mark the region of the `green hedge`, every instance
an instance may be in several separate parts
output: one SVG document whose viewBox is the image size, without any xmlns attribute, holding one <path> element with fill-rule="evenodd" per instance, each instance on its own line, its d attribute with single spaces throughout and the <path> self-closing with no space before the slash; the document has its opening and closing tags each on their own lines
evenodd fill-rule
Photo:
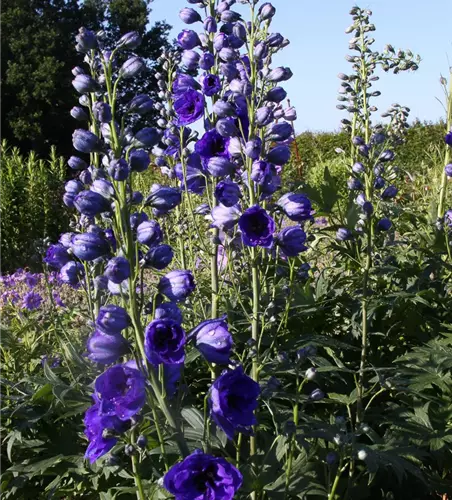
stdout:
<svg viewBox="0 0 452 500">
<path fill-rule="evenodd" d="M 296 137 L 298 153 L 294 150 L 293 161 L 291 167 L 291 175 L 299 176 L 302 171 L 303 176 L 312 175 L 311 169 L 323 168 L 323 164 L 333 162 L 338 158 L 335 148 L 348 149 L 348 135 L 342 132 L 322 133 L 305 132 Z M 443 148 L 443 139 L 445 128 L 445 123 L 424 123 L 417 121 L 408 129 L 405 143 L 396 148 L 396 162 L 399 167 L 414 171 L 423 164 L 434 163 L 438 160 L 438 148 Z"/>
<path fill-rule="evenodd" d="M 39 253 L 39 243 L 46 237 L 56 240 L 61 232 L 67 230 L 69 219 L 68 213 L 62 201 L 62 196 L 67 173 L 67 168 L 63 158 L 57 157 L 54 147 L 49 160 L 38 159 L 35 153 L 31 152 L 28 157 L 23 157 L 17 148 L 9 148 L 4 141 L 1 147 L 0 176 L 1 255 L 2 273 L 15 270 L 20 267 L 40 268 L 41 260 Z"/>
</svg>

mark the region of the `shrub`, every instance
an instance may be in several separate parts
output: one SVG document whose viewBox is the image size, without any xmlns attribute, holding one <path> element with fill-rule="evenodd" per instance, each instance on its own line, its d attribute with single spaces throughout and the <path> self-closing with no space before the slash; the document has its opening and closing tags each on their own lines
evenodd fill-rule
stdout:
<svg viewBox="0 0 452 500">
<path fill-rule="evenodd" d="M 67 169 L 63 158 L 57 156 L 53 147 L 49 160 L 39 159 L 33 151 L 26 157 L 22 156 L 17 148 L 10 149 L 4 141 L 1 146 L 0 199 L 1 229 L 2 239 L 1 245 L 2 265 L 3 272 L 10 271 L 20 267 L 41 268 L 41 257 L 39 250 L 45 237 L 54 239 L 68 227 L 69 219 L 67 211 L 61 203 L 61 197 L 64 190 L 63 182 L 67 174 Z"/>
</svg>

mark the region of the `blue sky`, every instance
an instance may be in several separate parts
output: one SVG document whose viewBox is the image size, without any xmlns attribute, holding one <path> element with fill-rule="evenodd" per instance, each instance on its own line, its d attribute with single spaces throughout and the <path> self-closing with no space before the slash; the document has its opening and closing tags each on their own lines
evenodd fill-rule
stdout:
<svg viewBox="0 0 452 500">
<path fill-rule="evenodd" d="M 279 32 L 292 42 L 284 49 L 275 61 L 278 65 L 289 66 L 294 74 L 293 78 L 284 84 L 292 103 L 298 110 L 297 131 L 338 130 L 340 121 L 346 115 L 336 109 L 339 81 L 336 75 L 340 72 L 348 73 L 349 65 L 343 58 L 348 51 L 348 40 L 352 37 L 343 32 L 350 23 L 349 9 L 356 3 L 346 0 L 326 0 L 322 1 L 302 0 L 272 0 L 277 12 L 272 24 L 271 32 Z M 374 49 L 381 50 L 387 42 L 397 48 L 408 49 L 421 55 L 422 60 L 418 71 L 395 75 L 383 73 L 375 88 L 383 92 L 376 105 L 382 113 L 392 103 L 398 102 L 411 108 L 411 119 L 436 120 L 444 116 L 444 110 L 436 98 L 444 98 L 438 81 L 441 74 L 447 76 L 449 67 L 452 63 L 452 0 L 368 0 L 358 5 L 373 10 L 372 20 L 376 26 Z M 183 29 L 187 28 L 178 17 L 179 9 L 189 5 L 183 0 L 154 0 L 152 6 L 151 23 L 160 20 L 165 20 L 173 26 L 172 37 Z M 196 24 L 191 29 L 201 29 L 201 24 Z M 233 9 L 240 10 L 241 5 L 235 5 Z"/>
</svg>

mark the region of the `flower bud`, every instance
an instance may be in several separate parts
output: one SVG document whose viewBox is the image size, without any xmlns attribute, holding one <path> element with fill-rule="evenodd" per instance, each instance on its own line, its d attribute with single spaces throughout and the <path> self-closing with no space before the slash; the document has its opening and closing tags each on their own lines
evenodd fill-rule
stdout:
<svg viewBox="0 0 452 500">
<path fill-rule="evenodd" d="M 88 358 L 92 361 L 102 364 L 110 364 L 115 363 L 118 359 L 129 351 L 130 345 L 121 334 L 110 335 L 97 330 L 90 336 L 87 342 Z"/>
<path fill-rule="evenodd" d="M 163 239 L 163 234 L 161 230 L 160 226 L 156 221 L 152 220 L 146 220 L 138 225 L 137 230 L 137 239 L 139 243 L 146 245 L 150 247 L 159 244 Z"/>
<path fill-rule="evenodd" d="M 289 146 L 281 145 L 283 146 L 277 146 L 269 151 L 266 158 L 268 162 L 281 166 L 286 164 L 290 160 L 291 154 Z"/>
<path fill-rule="evenodd" d="M 218 100 L 213 106 L 213 111 L 218 117 L 223 118 L 228 116 L 232 116 L 235 114 L 235 110 L 232 104 L 228 102 L 220 100 Z"/>
<path fill-rule="evenodd" d="M 280 248 L 283 254 L 287 257 L 295 257 L 302 252 L 308 250 L 304 243 L 306 242 L 306 234 L 302 228 L 298 226 L 288 226 L 284 227 L 276 237 L 276 243 Z"/>
<path fill-rule="evenodd" d="M 207 361 L 211 363 L 224 364 L 228 364 L 233 344 L 232 336 L 229 331 L 227 323 L 222 319 L 207 320 L 201 323 L 190 332 L 190 338 L 193 338 L 196 347 L 202 354 Z"/>
<path fill-rule="evenodd" d="M 86 162 L 80 158 L 75 156 L 71 156 L 68 161 L 68 164 L 71 169 L 78 170 L 84 170 L 88 168 L 88 166 Z"/>
<path fill-rule="evenodd" d="M 186 50 L 190 50 L 201 44 L 198 34 L 192 30 L 184 30 L 178 35 L 177 40 L 182 49 Z"/>
<path fill-rule="evenodd" d="M 215 33 L 217 30 L 217 24 L 214 17 L 210 16 L 208 16 L 204 21 L 204 28 L 207 33 Z"/>
<path fill-rule="evenodd" d="M 256 124 L 260 127 L 263 127 L 268 125 L 272 122 L 274 118 L 272 108 L 268 107 L 267 105 L 256 110 L 255 117 Z"/>
<path fill-rule="evenodd" d="M 84 268 L 82 264 L 78 262 L 70 261 L 63 266 L 62 266 L 58 275 L 59 279 L 63 282 L 70 285 L 77 285 L 84 274 Z"/>
<path fill-rule="evenodd" d="M 213 55 L 212 54 L 208 52 L 204 52 L 201 56 L 199 60 L 199 67 L 204 70 L 208 71 L 213 67 L 215 63 L 215 59 Z"/>
<path fill-rule="evenodd" d="M 182 312 L 180 310 L 177 305 L 172 302 L 166 302 L 158 305 L 155 309 L 154 319 L 170 319 L 177 322 L 178 324 L 182 324 L 183 320 Z M 149 304 L 148 310 L 149 308 L 152 313 L 152 304 Z"/>
<path fill-rule="evenodd" d="M 387 231 L 391 228 L 392 224 L 392 222 L 387 218 L 383 218 L 379 220 L 377 224 L 377 230 L 380 231 Z"/>
<path fill-rule="evenodd" d="M 92 191 L 99 194 L 107 200 L 113 199 L 114 193 L 114 188 L 111 182 L 105 179 L 100 178 L 94 180 L 90 189 Z"/>
<path fill-rule="evenodd" d="M 111 161 L 109 166 L 107 169 L 109 176 L 116 181 L 123 181 L 127 179 L 129 175 L 130 170 L 126 160 L 121 158 L 122 159 L 115 159 Z"/>
<path fill-rule="evenodd" d="M 97 193 L 90 190 L 86 190 L 80 192 L 74 199 L 74 207 L 82 214 L 91 217 L 98 215 L 103 212 L 106 212 L 110 210 L 110 206 L 107 199 L 101 195 Z"/>
<path fill-rule="evenodd" d="M 140 115 L 146 114 L 153 110 L 154 106 L 153 100 L 147 95 L 143 94 L 140 94 L 136 96 L 129 102 L 128 107 L 129 112 L 136 113 Z"/>
<path fill-rule="evenodd" d="M 129 261 L 125 258 L 120 256 L 121 257 L 115 257 L 109 260 L 107 264 L 105 269 L 104 274 L 108 279 L 114 283 L 119 284 L 130 276 L 130 265 Z"/>
<path fill-rule="evenodd" d="M 220 17 L 222 22 L 225 23 L 234 23 L 240 20 L 241 19 L 241 15 L 237 12 L 230 10 L 226 10 L 222 12 Z"/>
<path fill-rule="evenodd" d="M 237 128 L 233 119 L 227 118 L 222 118 L 217 121 L 216 128 L 217 132 L 223 137 L 234 137 L 238 136 L 240 132 Z"/>
<path fill-rule="evenodd" d="M 131 325 L 131 320 L 126 310 L 120 306 L 112 305 L 105 305 L 100 308 L 96 321 L 96 325 L 98 330 L 105 334 L 112 335 L 119 335 L 125 329 Z"/>
<path fill-rule="evenodd" d="M 146 151 L 142 149 L 137 149 L 139 150 L 134 150 L 130 153 L 129 157 L 129 161 L 130 167 L 133 172 L 141 172 L 145 171 L 149 167 L 150 161 L 150 156 Z"/>
<path fill-rule="evenodd" d="M 339 241 L 344 241 L 351 240 L 353 236 L 352 237 L 352 233 L 349 229 L 345 228 L 339 228 L 336 233 L 336 239 Z"/>
<path fill-rule="evenodd" d="M 146 204 L 160 211 L 165 213 L 174 208 L 181 203 L 181 193 L 178 189 L 167 186 L 163 186 L 155 184 L 151 187 L 151 191 L 149 195 L 146 199 Z"/>
<path fill-rule="evenodd" d="M 319 401 L 323 399 L 324 399 L 325 395 L 320 389 L 316 389 L 310 394 L 309 398 L 314 401 Z"/>
<path fill-rule="evenodd" d="M 84 94 L 96 91 L 97 87 L 97 83 L 89 75 L 83 74 L 78 74 L 72 81 L 72 85 L 79 93 Z"/>
<path fill-rule="evenodd" d="M 290 79 L 293 75 L 292 70 L 291 72 L 290 68 L 284 67 L 279 67 L 274 69 L 267 75 L 267 79 L 271 82 L 277 82 L 286 81 Z"/>
<path fill-rule="evenodd" d="M 132 57 L 125 61 L 119 71 L 120 76 L 124 78 L 131 78 L 135 76 L 145 69 L 145 64 L 142 58 L 136 56 L 132 56 Z"/>
<path fill-rule="evenodd" d="M 381 194 L 382 199 L 390 199 L 394 198 L 397 195 L 398 191 L 398 190 L 394 185 L 390 185 L 383 191 L 382 196 Z"/>
<path fill-rule="evenodd" d="M 184 8 L 179 12 L 179 16 L 182 21 L 186 24 L 192 24 L 194 23 L 202 20 L 200 15 L 197 11 L 192 8 Z"/>
<path fill-rule="evenodd" d="M 217 177 L 223 177 L 232 174 L 236 166 L 225 157 L 221 156 L 214 156 L 208 160 L 207 166 L 207 170 L 212 176 Z"/>
<path fill-rule="evenodd" d="M 272 102 L 279 103 L 283 101 L 286 97 L 287 96 L 287 92 L 281 87 L 275 87 L 269 91 L 266 96 L 266 100 Z"/>
<path fill-rule="evenodd" d="M 452 178 L 452 163 L 451 163 L 447 165 L 446 165 L 444 169 L 445 172 L 447 177 Z"/>
<path fill-rule="evenodd" d="M 71 109 L 70 113 L 72 117 L 79 121 L 89 121 L 89 117 L 87 113 L 83 110 L 83 108 L 75 106 Z"/>
<path fill-rule="evenodd" d="M 176 302 L 184 300 L 192 293 L 196 285 L 192 273 L 186 270 L 175 270 L 168 273 L 160 279 L 158 287 L 159 292 L 166 296 L 170 300 Z"/>
<path fill-rule="evenodd" d="M 276 204 L 286 215 L 290 219 L 298 222 L 305 221 L 311 219 L 312 206 L 310 201 L 305 195 L 296 193 L 286 193 L 278 200 Z"/>
<path fill-rule="evenodd" d="M 285 122 L 279 123 L 274 123 L 268 127 L 266 134 L 266 138 L 271 141 L 280 142 L 286 141 L 293 133 L 292 127 L 289 123 Z"/>
<path fill-rule="evenodd" d="M 150 127 L 145 127 L 136 133 L 134 140 L 134 144 L 139 147 L 146 148 L 150 148 L 158 144 L 160 140 L 160 132 L 156 128 Z"/>
<path fill-rule="evenodd" d="M 81 75 L 81 74 L 85 74 L 85 71 L 79 66 L 75 66 L 71 71 L 74 76 Z"/>
<path fill-rule="evenodd" d="M 112 113 L 110 105 L 107 103 L 97 101 L 93 106 L 93 114 L 96 120 L 97 120 L 102 123 L 107 123 L 111 122 L 112 118 Z"/>
<path fill-rule="evenodd" d="M 96 36 L 93 32 L 83 27 L 81 27 L 77 36 L 76 35 L 77 47 L 77 51 L 85 53 L 91 50 L 96 48 L 97 43 Z"/>
<path fill-rule="evenodd" d="M 136 49 L 142 43 L 142 39 L 139 33 L 135 31 L 124 34 L 119 40 L 117 46 L 122 48 L 126 48 L 132 50 Z"/>
<path fill-rule="evenodd" d="M 317 373 L 315 368 L 311 367 L 312 368 L 307 369 L 305 373 L 305 378 L 308 380 L 312 380 L 316 377 Z"/>
<path fill-rule="evenodd" d="M 258 13 L 262 20 L 270 20 L 275 15 L 276 11 L 275 7 L 271 4 L 271 3 L 267 2 L 263 4 L 262 4 L 260 8 Z"/>
<path fill-rule="evenodd" d="M 144 263 L 145 267 L 150 267 L 154 268 L 158 270 L 162 270 L 166 268 L 171 262 L 173 258 L 174 254 L 171 246 L 165 244 L 154 246 L 153 245 L 144 257 Z"/>
<path fill-rule="evenodd" d="M 241 195 L 241 191 L 239 185 L 233 182 L 228 180 L 224 180 L 219 182 L 216 187 L 214 194 L 217 201 L 226 207 L 231 207 L 239 202 Z"/>
<path fill-rule="evenodd" d="M 76 234 L 72 239 L 71 248 L 73 254 L 81 260 L 90 261 L 94 260 L 109 253 L 110 247 L 107 241 L 100 236 L 93 233 Z"/>
<path fill-rule="evenodd" d="M 250 140 L 245 144 L 245 148 L 244 151 L 246 156 L 254 160 L 257 160 L 260 156 L 261 151 L 262 147 L 262 142 L 260 138 L 256 137 L 256 138 Z"/>
<path fill-rule="evenodd" d="M 194 70 L 196 69 L 200 59 L 200 57 L 199 53 L 193 50 L 184 50 L 183 54 L 182 55 L 182 62 L 185 67 L 189 70 Z"/>
<path fill-rule="evenodd" d="M 76 129 L 73 134 L 72 139 L 74 148 L 79 151 L 85 153 L 89 153 L 101 150 L 102 146 L 100 141 L 98 137 L 90 131 L 83 129 Z"/>
</svg>

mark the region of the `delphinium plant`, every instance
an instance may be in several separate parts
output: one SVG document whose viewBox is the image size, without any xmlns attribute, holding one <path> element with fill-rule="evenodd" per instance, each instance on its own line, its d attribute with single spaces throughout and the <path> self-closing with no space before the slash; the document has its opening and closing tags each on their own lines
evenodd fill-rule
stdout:
<svg viewBox="0 0 452 500">
<path fill-rule="evenodd" d="M 319 402 L 325 395 L 312 385 L 315 369 L 303 376 L 300 364 L 308 362 L 309 353 L 290 354 L 297 367 L 288 391 L 295 390 L 295 399 L 276 420 L 267 400 L 281 383 L 271 376 L 281 339 L 287 338 L 287 324 L 298 281 L 304 282 L 309 268 L 298 257 L 308 248 L 304 225 L 312 219 L 311 201 L 301 193 L 283 193 L 280 178 L 281 169 L 289 160 L 296 110 L 283 104 L 287 93 L 281 85 L 293 75 L 288 67 L 271 67 L 273 56 L 289 42 L 269 29 L 276 9 L 269 3 L 241 0 L 250 10 L 249 22 L 231 8 L 235 1 L 206 0 L 181 10 L 180 17 L 187 24 L 203 23 L 202 33 L 185 29 L 178 37 L 178 47 L 161 55 L 162 72 L 156 76 L 166 105 L 155 105 L 162 112 L 157 126 L 135 131 L 127 122 L 133 113 L 144 114 L 154 105 L 148 96 L 138 95 L 120 108 L 118 100 L 121 88 L 145 67 L 143 61 L 132 53 L 141 41 L 136 33 L 125 34 L 114 47 L 103 47 L 102 34 L 80 28 L 76 49 L 84 55 L 88 69 L 74 68 L 74 87 L 81 95 L 79 104 L 70 113 L 88 126 L 74 131 L 73 144 L 77 154 L 68 159 L 70 167 L 81 172 L 65 186 L 64 204 L 77 210 L 72 233 L 66 233 L 48 249 L 45 260 L 67 283 L 79 283 L 86 293 L 93 332 L 87 340 L 87 357 L 102 370 L 93 383 L 93 404 L 85 413 L 86 457 L 93 463 L 103 459 L 127 467 L 128 456 L 138 498 L 165 494 L 160 485 L 177 498 L 205 498 L 262 497 L 264 489 L 282 489 L 285 495 L 296 495 L 300 486 L 294 479 L 301 466 L 295 434 L 301 404 Z M 169 180 L 142 194 L 134 190 L 134 179 L 149 167 L 151 149 Z M 200 135 L 189 128 L 196 121 L 205 128 Z M 290 356 L 283 354 L 277 364 L 287 364 Z M 309 382 L 309 394 L 303 386 Z"/>
</svg>

